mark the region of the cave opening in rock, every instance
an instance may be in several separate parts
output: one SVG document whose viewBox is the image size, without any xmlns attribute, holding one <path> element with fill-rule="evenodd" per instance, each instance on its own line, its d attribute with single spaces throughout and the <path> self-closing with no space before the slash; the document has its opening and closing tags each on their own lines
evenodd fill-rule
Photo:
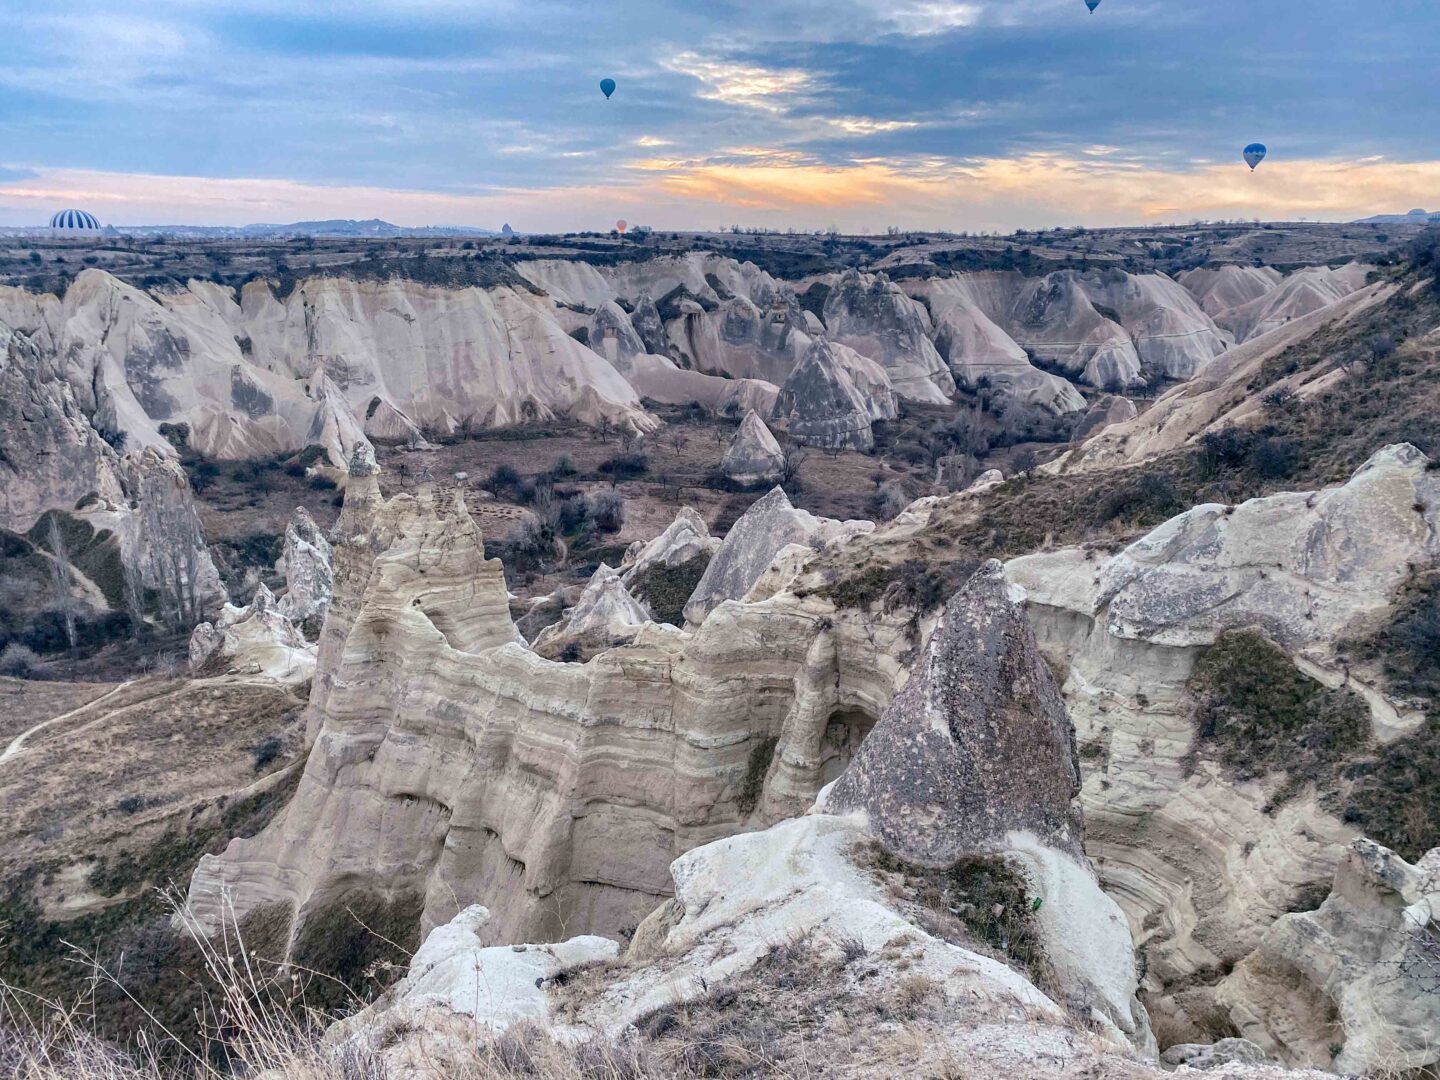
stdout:
<svg viewBox="0 0 1440 1080">
<path fill-rule="evenodd" d="M 861 745 L 877 722 L 876 718 L 863 710 L 841 708 L 833 712 L 828 721 L 821 745 L 821 766 L 820 782 L 823 787 L 839 778 L 858 752 Z"/>
</svg>

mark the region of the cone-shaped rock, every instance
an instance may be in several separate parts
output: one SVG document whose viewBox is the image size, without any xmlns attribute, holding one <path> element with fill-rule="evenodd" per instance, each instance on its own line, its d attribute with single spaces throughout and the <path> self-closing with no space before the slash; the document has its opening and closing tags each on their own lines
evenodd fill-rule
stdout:
<svg viewBox="0 0 1440 1080">
<path fill-rule="evenodd" d="M 1009 598 L 1002 565 L 992 559 L 950 599 L 921 662 L 827 798 L 827 811 L 866 810 L 873 833 L 893 855 L 914 863 L 945 868 L 968 856 L 1005 851 L 1011 834 L 1029 832 L 1045 844 L 1081 857 L 1082 823 L 1078 802 L 1080 775 L 1073 731 L 1053 676 L 1040 653 L 1024 610 Z"/>
<path fill-rule="evenodd" d="M 722 458 L 721 469 L 727 477 L 741 484 L 772 484 L 782 479 L 785 471 L 784 454 L 778 442 L 758 414 L 752 409 L 746 415 Z"/>
<path fill-rule="evenodd" d="M 784 385 L 776 404 L 776 416 L 789 418 L 788 434 L 801 443 L 835 449 L 870 450 L 874 444 L 870 413 L 866 401 L 843 366 L 838 362 L 829 343 L 818 338 L 810 346 Z"/>
</svg>

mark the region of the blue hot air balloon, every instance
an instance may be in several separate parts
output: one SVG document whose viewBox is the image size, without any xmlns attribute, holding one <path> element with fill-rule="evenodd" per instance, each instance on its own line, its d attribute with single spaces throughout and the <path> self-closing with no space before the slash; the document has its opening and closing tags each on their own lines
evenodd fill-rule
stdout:
<svg viewBox="0 0 1440 1080">
<path fill-rule="evenodd" d="M 1085 0 L 1087 6 L 1092 15 L 1096 10 L 1102 1 L 1102 0 Z"/>
<path fill-rule="evenodd" d="M 1243 153 L 1244 159 L 1253 172 L 1267 155 L 1267 147 L 1260 143 L 1252 143 L 1245 148 Z"/>
<path fill-rule="evenodd" d="M 606 98 L 610 99 L 617 87 L 615 80 L 610 78 L 605 78 L 600 82 L 600 87 Z"/>
</svg>

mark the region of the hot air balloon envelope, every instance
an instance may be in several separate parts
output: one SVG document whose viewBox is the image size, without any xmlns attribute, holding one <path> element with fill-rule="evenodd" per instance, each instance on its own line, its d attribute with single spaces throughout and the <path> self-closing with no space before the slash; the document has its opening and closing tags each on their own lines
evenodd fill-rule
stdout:
<svg viewBox="0 0 1440 1080">
<path fill-rule="evenodd" d="M 1102 0 L 1085 0 L 1087 6 L 1090 12 L 1093 14 L 1100 4 Z"/>
<path fill-rule="evenodd" d="M 1267 155 L 1267 147 L 1263 144 L 1257 143 L 1253 143 L 1246 147 L 1243 153 L 1244 159 L 1250 167 L 1252 171 L 1264 160 Z"/>
<path fill-rule="evenodd" d="M 616 227 L 619 233 L 623 235 L 626 231 L 628 227 L 628 222 L 624 219 L 617 221 Z"/>
<path fill-rule="evenodd" d="M 601 80 L 600 87 L 607 100 L 613 95 L 617 87 L 616 81 L 610 78 Z"/>
</svg>

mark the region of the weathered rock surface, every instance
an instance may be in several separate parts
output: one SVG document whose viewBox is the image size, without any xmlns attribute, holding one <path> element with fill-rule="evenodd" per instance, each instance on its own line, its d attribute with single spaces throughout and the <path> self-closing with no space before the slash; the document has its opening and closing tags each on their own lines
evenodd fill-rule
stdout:
<svg viewBox="0 0 1440 1080">
<path fill-rule="evenodd" d="M 882 275 L 864 275 L 852 270 L 843 274 L 825 301 L 823 319 L 828 334 L 834 340 L 879 363 L 885 369 L 895 393 L 910 400 L 944 403 L 955 390 L 954 380 L 932 341 L 929 319 L 925 309 Z"/>
<path fill-rule="evenodd" d="M 383 501 L 371 462 L 356 461 L 335 535 L 335 594 L 325 623 L 307 720 L 313 747 L 295 797 L 269 829 L 203 860 L 192 881 L 191 902 L 202 922 L 215 919 L 227 894 L 241 915 L 271 901 L 286 904 L 302 921 L 354 888 L 424 896 L 426 928 L 445 922 L 472 900 L 496 913 L 481 935 L 493 943 L 632 924 L 671 891 L 668 864 L 686 850 L 754 823 L 766 823 L 800 811 L 839 773 L 895 689 L 904 619 L 822 622 L 831 605 L 819 600 L 726 605 L 691 636 L 665 626 L 644 626 L 633 643 L 578 664 L 552 664 L 523 645 L 512 625 L 499 563 L 484 558 L 481 537 L 462 505 L 422 493 Z M 821 536 L 844 529 L 789 509 Z"/>
<path fill-rule="evenodd" d="M 1098 398 L 1089 406 L 1084 415 L 1078 422 L 1072 436 L 1072 440 L 1079 443 L 1115 424 L 1125 423 L 1135 419 L 1138 414 L 1135 404 L 1129 399 L 1118 395 L 1105 395 Z"/>
<path fill-rule="evenodd" d="M 787 433 L 799 442 L 828 448 L 867 451 L 874 446 L 869 400 L 837 357 L 831 343 L 818 338 L 810 345 L 781 390 L 775 409 L 776 417 L 787 422 Z"/>
<path fill-rule="evenodd" d="M 355 1041 L 374 1051 L 393 1045 L 418 1032 L 426 1033 L 427 1041 L 442 1042 L 450 1036 L 455 1018 L 464 1017 L 498 1034 L 515 1024 L 548 1020 L 550 1009 L 545 983 L 561 973 L 615 959 L 620 947 L 615 941 L 601 937 L 581 937 L 554 944 L 484 946 L 479 932 L 493 918 L 486 908 L 474 904 L 431 932 L 410 961 L 407 975 L 372 1005 L 338 1024 L 326 1036 L 333 1043 Z M 403 1050 L 394 1064 L 401 1069 L 414 1069 L 421 1063 L 406 1059 Z"/>
<path fill-rule="evenodd" d="M 1079 806 L 1080 774 L 1073 733 L 1057 686 L 1039 651 L 1023 609 L 1009 599 L 1003 566 L 992 560 L 950 600 L 925 649 L 923 658 L 825 804 L 834 811 L 866 810 L 878 839 L 895 855 L 923 866 L 948 867 L 964 857 L 1004 850 L 1012 833 L 1030 833 L 1046 844 L 1081 859 L 1082 826 Z"/>
<path fill-rule="evenodd" d="M 286 617 L 272 593 L 262 583 L 250 604 L 243 607 L 227 604 L 214 622 L 201 622 L 192 632 L 188 647 L 189 661 L 192 672 L 212 674 L 228 673 L 261 674 L 283 684 L 298 685 L 308 680 L 314 672 L 317 649 L 307 641 L 297 625 Z"/>
<path fill-rule="evenodd" d="M 309 511 L 298 506 L 285 531 L 283 555 L 276 569 L 286 577 L 286 590 L 279 602 L 279 609 L 286 618 L 297 624 L 312 620 L 317 623 L 322 622 L 328 609 L 333 591 L 333 549 Z"/>
<path fill-rule="evenodd" d="M 566 303 L 593 308 L 618 298 L 634 302 L 647 295 L 658 303 L 679 288 L 716 306 L 728 296 L 740 296 L 763 305 L 781 289 L 775 279 L 749 262 L 742 263 L 719 255 L 693 252 L 678 256 L 670 256 L 601 267 L 570 260 L 533 260 L 518 265 L 519 272 L 552 296 Z"/>
<path fill-rule="evenodd" d="M 1337 268 L 1321 266 L 1304 268 L 1291 274 L 1273 288 L 1250 301 L 1221 312 L 1216 318 L 1217 324 L 1232 332 L 1237 342 L 1246 342 L 1278 329 L 1295 320 L 1327 307 L 1365 286 L 1367 277 L 1373 267 L 1353 263 Z"/>
<path fill-rule="evenodd" d="M 575 652 L 578 659 L 632 641 L 652 619 L 645 607 L 631 595 L 616 569 L 601 563 L 574 606 L 565 611 L 558 622 L 542 631 L 533 642 L 536 652 L 551 659 L 566 659 L 567 650 Z"/>
<path fill-rule="evenodd" d="M 1391 294 L 1388 286 L 1379 284 L 1360 289 L 1336 302 L 1226 351 L 1192 381 L 1168 390 L 1138 419 L 1113 425 L 1092 437 L 1079 451 L 1064 456 L 1054 467 L 1098 468 L 1139 461 L 1191 443 L 1210 431 L 1234 424 L 1245 425 L 1263 420 L 1265 395 L 1280 387 L 1304 396 L 1325 388 L 1343 376 L 1337 371 L 1317 377 L 1303 371 L 1273 384 L 1253 385 L 1268 360 L 1329 325 L 1340 324 L 1384 301 Z"/>
<path fill-rule="evenodd" d="M 1417 1072 L 1440 1062 L 1440 914 L 1440 848 L 1413 866 L 1378 844 L 1363 839 L 1353 842 L 1340 864 L 1332 893 L 1318 910 L 1283 915 L 1270 927 L 1256 948 L 1219 987 L 1218 996 L 1243 1034 L 1293 1064 L 1330 1068 L 1345 1074 L 1373 1075 Z"/>
<path fill-rule="evenodd" d="M 652 354 L 624 311 L 614 301 L 607 301 L 596 309 L 589 326 L 587 336 L 591 348 L 605 358 L 641 396 L 665 404 L 685 405 L 697 401 L 715 413 L 739 409 L 757 409 L 768 416 L 778 391 L 773 384 L 755 379 L 731 379 L 680 368 L 667 356 Z"/>
<path fill-rule="evenodd" d="M 1371 705 L 1374 738 L 1388 742 L 1414 731 L 1420 718 L 1339 670 L 1332 643 L 1371 632 L 1389 616 L 1397 593 L 1414 574 L 1436 564 L 1436 482 L 1423 455 L 1402 445 L 1381 451 L 1344 486 L 1312 494 L 1283 494 L 1234 507 L 1196 507 L 1107 560 L 1080 549 L 1022 557 L 1007 564 L 1007 576 L 1027 593 L 1028 610 L 1042 648 L 1067 675 L 1063 691 L 1081 743 L 1091 755 L 1084 791 L 1089 852 L 1100 864 L 1103 882 L 1125 909 L 1149 960 L 1152 1009 L 1162 1008 L 1175 1030 L 1191 1024 L 1196 1037 L 1212 1031 L 1218 971 L 1254 953 L 1276 918 L 1291 909 L 1297 892 L 1329 879 L 1357 832 L 1305 792 L 1277 806 L 1271 800 L 1283 776 L 1240 782 L 1212 763 L 1185 764 L 1196 737 L 1196 703 L 1187 686 L 1200 650 L 1229 628 L 1260 627 L 1289 650 L 1301 670 L 1351 688 Z"/>
<path fill-rule="evenodd" d="M 1023 608 L 1010 597 L 1003 566 L 992 559 L 950 599 L 910 677 L 846 771 L 821 801 L 828 813 L 864 812 L 870 830 L 889 853 L 911 864 L 944 869 L 971 857 L 1014 854 L 1041 888 L 1041 919 L 1053 933 L 1050 959 L 1062 983 L 1119 1028 L 1133 1034 L 1138 1029 L 1131 1000 L 1137 977 L 1128 948 L 1130 934 L 1118 907 L 1103 895 L 1083 851 L 1083 823 L 1079 804 L 1080 772 L 1073 730 L 1055 680 L 1041 654 Z"/>
<path fill-rule="evenodd" d="M 937 347 L 948 364 L 958 384 L 973 391 L 985 384 L 1023 404 L 1038 406 L 1060 416 L 1085 408 L 1084 396 L 1067 380 L 1033 366 L 1025 350 L 992 320 L 972 298 L 964 277 L 925 282 L 911 291 L 926 298 L 934 317 Z"/>
<path fill-rule="evenodd" d="M 1275 641 L 1290 646 L 1337 641 L 1364 626 L 1366 617 L 1387 611 L 1391 593 L 1410 576 L 1412 565 L 1430 565 L 1440 554 L 1435 528 L 1440 522 L 1440 477 L 1428 469 L 1428 457 L 1406 443 L 1379 451 L 1344 486 L 1317 493 L 1284 493 L 1235 506 L 1201 505 L 1175 518 L 1127 548 L 1101 570 L 1095 605 L 1106 612 L 1110 634 L 1173 647 L 1209 643 L 1226 627 L 1262 626 Z"/>
<path fill-rule="evenodd" d="M 686 564 L 699 557 L 710 557 L 722 542 L 720 538 L 711 536 L 705 520 L 691 507 L 685 505 L 665 530 L 650 542 L 636 541 L 627 551 L 621 567 L 623 578 L 627 585 L 653 567 L 674 567 Z"/>
<path fill-rule="evenodd" d="M 0 288 L 0 319 L 25 330 L 64 359 L 62 374 L 83 409 L 129 437 L 132 445 L 171 451 L 158 429 L 161 423 L 187 424 L 192 448 L 218 458 L 242 458 L 323 445 L 338 465 L 364 440 L 364 416 L 385 436 L 413 439 L 417 428 L 449 435 L 463 424 L 496 425 L 567 415 L 592 423 L 604 417 L 637 431 L 655 426 L 640 407 L 637 392 L 615 370 L 566 334 L 552 315 L 553 301 L 514 287 L 443 289 L 397 279 L 386 281 L 316 278 L 304 280 L 281 301 L 259 280 L 246 286 L 240 296 L 208 282 L 192 282 L 184 292 L 151 296 L 93 268 L 80 274 L 62 299 Z"/>
<path fill-rule="evenodd" d="M 747 413 L 722 457 L 720 469 L 730 479 L 741 484 L 773 484 L 784 478 L 786 467 L 784 451 L 756 411 L 752 410 Z"/>
<path fill-rule="evenodd" d="M 1059 790 L 1034 792 L 1055 820 L 1042 820 L 1016 791 L 988 814 L 988 823 L 964 850 L 1013 860 L 1028 895 L 1022 902 L 1034 914 L 1053 990 L 1041 991 L 1022 967 L 976 950 L 974 941 L 942 934 L 920 895 L 860 868 L 875 837 L 894 854 L 893 839 L 910 835 L 914 806 L 883 800 L 866 802 L 864 814 L 843 815 L 846 773 L 819 810 L 760 832 L 715 841 L 679 857 L 671 867 L 675 895 L 639 925 L 625 960 L 585 997 L 570 1000 L 564 1021 L 549 1009 L 557 972 L 607 955 L 603 943 L 580 938 L 555 947 L 523 946 L 518 953 L 485 948 L 476 932 L 486 913 L 473 908 L 432 934 L 405 981 L 369 1011 L 330 1035 L 378 1047 L 406 1039 L 411 1030 L 444 1032 L 446 1015 L 426 1015 L 439 1007 L 499 1031 L 525 1018 L 539 1019 L 563 1039 L 595 1033 L 612 1039 L 657 1009 L 705 997 L 773 960 L 777 939 L 826 952 L 843 949 L 868 958 L 860 1000 L 887 995 L 904 979 L 924 979 L 942 1004 L 935 1022 L 952 1029 L 981 1019 L 1008 1023 L 1006 1010 L 1021 1006 L 1029 1023 L 1060 1032 L 1095 1026 L 1108 1052 L 1151 1048 L 1144 1013 L 1134 1001 L 1137 980 L 1127 928 L 1117 907 L 1102 894 L 1078 850 L 1079 816 L 1072 801 L 1079 777 L 1062 705 L 1017 606 L 1007 599 L 1000 564 L 992 564 L 952 600 L 933 647 L 911 687 L 961 663 L 992 690 L 971 700 L 957 684 L 927 722 L 944 726 L 951 707 L 967 708 L 976 725 L 949 737 L 950 752 L 913 756 L 906 775 L 931 794 L 925 812 L 961 824 L 968 816 L 952 797 L 974 810 L 979 796 L 950 783 L 960 745 L 987 729 L 1004 731 L 1013 752 L 1044 762 L 1060 779 Z M 1046 700 L 1024 704 L 1047 731 L 1037 743 L 1000 681 L 1012 676 L 1048 684 Z M 907 687 L 876 730 L 881 762 L 892 760 L 903 735 L 895 718 L 917 700 Z M 477 968 L 513 992 L 475 991 Z M 877 762 L 864 748 L 854 767 L 878 782 Z M 1042 841 L 1035 828 L 1062 841 L 1063 851 Z M 959 624 L 980 632 L 960 643 Z M 900 855 L 914 855 L 913 844 L 900 843 Z M 978 757 L 996 747 L 971 744 Z"/>
<path fill-rule="evenodd" d="M 716 552 L 685 608 L 685 619 L 693 626 L 699 626 L 715 608 L 725 601 L 743 599 L 782 549 L 790 545 L 819 545 L 874 528 L 870 522 L 841 522 L 816 517 L 793 506 L 782 488 L 776 487 L 752 505 L 731 529 Z"/>
<path fill-rule="evenodd" d="M 1262 1064 L 1269 1059 L 1262 1048 L 1249 1040 L 1237 1038 L 1226 1038 L 1211 1044 L 1178 1044 L 1167 1049 L 1160 1057 L 1162 1066 L 1174 1069 L 1184 1066 L 1187 1070 L 1208 1071 L 1230 1068 L 1237 1065 Z"/>
<path fill-rule="evenodd" d="M 1203 267 L 1184 272 L 1177 279 L 1191 293 L 1204 311 L 1214 319 L 1258 299 L 1275 289 L 1285 277 L 1282 273 L 1270 267 L 1228 265 L 1216 268 Z"/>
<path fill-rule="evenodd" d="M 1183 381 L 1193 378 L 1229 347 L 1229 340 L 1182 286 L 1164 274 L 1128 274 L 1115 268 L 1083 274 L 1078 282 L 1099 312 L 1112 314 L 1131 337 L 1145 371 L 1161 378 Z"/>
<path fill-rule="evenodd" d="M 696 369 L 739 379 L 760 379 L 776 385 L 783 383 L 793 368 L 801 348 L 796 340 L 807 331 L 807 320 L 792 292 L 776 291 L 762 307 L 744 296 L 735 296 L 709 311 L 697 305 L 688 306 L 671 325 L 670 335 L 673 346 Z"/>
</svg>

